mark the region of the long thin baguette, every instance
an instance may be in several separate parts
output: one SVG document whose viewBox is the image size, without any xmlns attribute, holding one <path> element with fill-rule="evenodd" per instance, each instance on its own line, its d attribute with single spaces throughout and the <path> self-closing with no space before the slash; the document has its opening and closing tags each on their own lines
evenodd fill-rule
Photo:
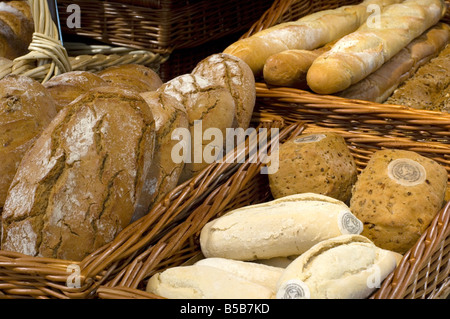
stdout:
<svg viewBox="0 0 450 319">
<path fill-rule="evenodd" d="M 306 75 L 311 65 L 317 57 L 331 49 L 332 43 L 313 50 L 296 50 L 298 49 L 287 50 L 270 56 L 265 62 L 263 70 L 263 76 L 266 83 L 270 85 L 278 86 L 293 87 L 303 89 L 307 89 Z"/>
<path fill-rule="evenodd" d="M 238 40 L 226 48 L 223 52 L 233 55 L 242 59 L 250 66 L 255 75 L 261 75 L 265 61 L 270 56 L 276 53 L 291 49 L 301 49 L 312 50 L 324 45 L 354 31 L 364 23 L 371 13 L 368 7 L 371 4 L 379 5 L 381 9 L 389 5 L 401 2 L 401 0 L 366 0 L 358 5 L 342 6 L 336 9 L 324 10 L 305 16 L 295 21 L 287 22 L 279 24 L 261 31 L 248 38 Z"/>
<path fill-rule="evenodd" d="M 414 40 L 406 47 L 372 74 L 338 94 L 339 96 L 351 99 L 358 99 L 370 101 L 378 103 L 383 103 L 393 93 L 395 89 L 413 75 L 422 66 L 428 62 L 440 52 L 450 40 L 450 26 L 444 23 L 439 23 Z"/>
<path fill-rule="evenodd" d="M 445 13 L 446 7 L 444 0 L 407 0 L 400 4 L 394 4 L 386 8 L 379 17 L 379 23 L 365 23 L 356 31 L 343 37 L 335 44 L 331 50 L 325 53 L 315 60 L 308 71 L 307 78 L 308 86 L 318 94 L 332 94 L 346 89 L 353 84 L 358 82 L 379 68 L 416 38 L 432 26 L 438 23 Z"/>
</svg>

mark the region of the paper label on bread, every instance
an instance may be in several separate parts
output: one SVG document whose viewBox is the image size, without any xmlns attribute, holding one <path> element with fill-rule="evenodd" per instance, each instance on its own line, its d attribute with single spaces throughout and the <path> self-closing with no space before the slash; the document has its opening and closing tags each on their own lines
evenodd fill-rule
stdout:
<svg viewBox="0 0 450 319">
<path fill-rule="evenodd" d="M 427 176 L 425 168 L 419 163 L 413 160 L 406 158 L 401 158 L 393 161 L 388 165 L 388 175 L 391 179 L 404 186 L 413 186 L 421 184 L 425 181 Z"/>
</svg>

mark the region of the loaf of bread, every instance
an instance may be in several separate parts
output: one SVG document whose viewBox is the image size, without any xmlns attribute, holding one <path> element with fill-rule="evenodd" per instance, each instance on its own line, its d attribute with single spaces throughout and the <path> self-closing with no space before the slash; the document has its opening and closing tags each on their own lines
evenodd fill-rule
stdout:
<svg viewBox="0 0 450 319">
<path fill-rule="evenodd" d="M 125 88 L 134 90 L 140 93 L 157 90 L 163 83 L 158 74 L 150 68 L 139 64 L 126 64 L 124 65 L 115 65 L 107 68 L 97 73 L 103 80 L 110 84 L 121 86 Z"/>
<path fill-rule="evenodd" d="M 367 0 L 357 5 L 344 6 L 334 9 L 324 10 L 310 14 L 295 21 L 281 23 L 274 26 L 258 32 L 251 36 L 237 41 L 228 46 L 223 52 L 240 58 L 249 65 L 255 75 L 261 75 L 266 59 L 272 55 L 287 50 L 293 49 L 312 50 L 342 37 L 354 31 L 365 22 L 371 13 L 368 9 L 369 4 L 374 4 L 378 5 L 382 8 L 391 4 L 402 2 L 399 0 Z"/>
<path fill-rule="evenodd" d="M 387 104 L 403 105 L 409 107 L 417 109 L 423 109 L 450 113 L 450 45 L 447 45 L 440 53 L 440 54 L 416 71 L 413 76 L 403 83 L 386 101 Z"/>
<path fill-rule="evenodd" d="M 433 219 L 443 206 L 447 185 L 448 174 L 445 168 L 433 160 L 411 151 L 391 149 L 374 152 L 365 168 L 360 174 L 354 187 L 350 205 L 351 211 L 364 223 L 364 229 L 361 234 L 373 241 L 379 247 L 403 254 L 414 245 Z"/>
<path fill-rule="evenodd" d="M 152 276 L 149 280 L 146 287 L 146 291 L 168 299 L 274 299 L 274 294 L 272 290 L 262 285 L 257 284 L 253 282 L 216 267 L 197 265 L 192 265 L 188 266 L 181 266 L 169 268 Z"/>
<path fill-rule="evenodd" d="M 398 254 L 378 247 L 365 237 L 360 235 L 341 235 L 343 236 L 322 241 L 297 258 L 284 270 L 277 284 L 277 299 L 363 299 L 368 297 L 379 287 L 381 283 L 396 267 Z"/>
<path fill-rule="evenodd" d="M 333 132 L 312 133 L 304 134 L 298 138 L 281 143 L 278 150 L 274 151 L 272 158 L 278 158 L 278 170 L 272 174 L 268 175 L 269 183 L 271 192 L 274 198 L 279 198 L 290 195 L 302 193 L 315 193 L 325 195 L 339 200 L 348 203 L 351 196 L 351 190 L 357 178 L 357 169 L 355 161 L 343 137 Z"/>
<path fill-rule="evenodd" d="M 260 204 L 252 205 L 231 211 L 222 216 L 211 221 L 204 226 L 200 234 L 200 245 L 203 255 L 208 258 L 217 257 L 248 261 L 292 256 L 301 254 L 320 241 L 348 233 L 359 234 L 362 230 L 362 223 L 352 214 L 347 205 L 342 202 L 323 195 L 306 193 L 289 196 Z"/>
<path fill-rule="evenodd" d="M 305 90 L 308 89 L 306 78 L 307 73 L 314 60 L 322 54 L 331 49 L 333 42 L 313 50 L 297 50 L 295 49 L 282 51 L 267 58 L 263 68 L 263 74 L 264 80 L 267 84 L 275 86 L 292 87 Z"/>
<path fill-rule="evenodd" d="M 381 12 L 378 22 L 366 22 L 357 30 L 339 39 L 328 52 L 323 54 L 314 61 L 307 74 L 307 84 L 315 92 L 321 94 L 333 94 L 344 90 L 363 79 L 376 70 L 429 28 L 438 23 L 445 13 L 447 4 L 442 0 L 406 0 L 401 3 L 391 5 Z"/>
<path fill-rule="evenodd" d="M 399 86 L 413 76 L 419 68 L 427 63 L 433 58 L 437 56 L 450 41 L 450 26 L 444 23 L 438 23 L 412 42 L 374 72 L 362 80 L 352 85 L 345 90 L 338 93 L 339 96 L 350 99 L 357 99 L 381 103 L 385 102 Z M 414 89 L 404 95 L 407 99 L 415 95 L 418 85 L 414 85 Z M 436 88 L 436 91 L 441 92 L 443 87 L 438 87 L 439 81 L 435 84 L 429 85 L 430 89 Z M 423 104 L 418 101 L 415 107 L 419 107 Z M 437 76 L 442 73 L 438 71 L 432 75 Z M 402 100 L 401 105 L 410 104 Z M 447 69 L 447 75 L 450 71 L 450 65 Z M 401 102 L 390 100 L 396 104 Z"/>
<path fill-rule="evenodd" d="M 52 98 L 40 83 L 28 77 L 19 75 L 9 75 L 0 80 L 0 143 L 1 147 L 0 152 L 0 160 L 2 164 L 0 166 L 0 209 L 4 205 L 6 198 L 8 189 L 16 172 L 17 168 L 25 153 L 37 138 L 56 115 L 56 109 L 55 104 Z"/>
<path fill-rule="evenodd" d="M 235 118 L 232 126 L 247 129 L 249 126 L 255 104 L 256 94 L 254 75 L 248 65 L 240 59 L 229 54 L 217 53 L 209 56 L 198 63 L 192 72 L 195 75 L 199 75 L 217 85 L 223 86 L 229 90 L 235 102 Z"/>
<path fill-rule="evenodd" d="M 56 102 L 57 111 L 59 111 L 74 100 L 91 89 L 103 85 L 107 85 L 107 82 L 94 73 L 85 71 L 71 71 L 55 76 L 43 84 L 44 86 Z"/>
<path fill-rule="evenodd" d="M 178 181 L 184 166 L 184 162 L 176 162 L 172 157 L 172 150 L 179 141 L 172 139 L 172 133 L 177 129 L 183 128 L 189 130 L 188 116 L 184 107 L 178 100 L 171 96 L 159 91 L 148 91 L 140 94 L 148 104 L 155 120 L 155 125 L 156 137 L 154 154 L 151 166 L 145 180 L 141 195 L 133 219 L 137 219 L 145 215 L 150 211 L 154 204 L 158 202 L 178 185 Z"/>
<path fill-rule="evenodd" d="M 198 265 L 214 267 L 231 273 L 237 276 L 268 288 L 274 292 L 278 281 L 283 271 L 283 268 L 265 265 L 258 263 L 222 258 L 203 258 L 194 264 Z"/>
<path fill-rule="evenodd" d="M 155 126 L 152 114 L 144 99 L 137 94 L 117 87 L 98 87 L 81 96 L 63 109 L 58 114 L 42 133 L 24 156 L 9 189 L 2 216 L 2 250 L 19 252 L 27 255 L 79 261 L 114 238 L 131 220 L 145 177 L 150 166 L 154 148 Z"/>
<path fill-rule="evenodd" d="M 0 4 L 0 57 L 4 57 L 12 60 L 20 56 L 25 55 L 28 51 L 28 47 L 32 40 L 32 36 L 34 32 L 34 23 L 30 7 L 27 1 L 2 1 Z"/>
<path fill-rule="evenodd" d="M 180 156 L 184 157 L 184 168 L 180 177 L 180 182 L 183 182 L 191 178 L 200 171 L 220 157 L 226 144 L 226 129 L 232 127 L 235 116 L 235 102 L 229 90 L 221 85 L 214 84 L 213 82 L 199 75 L 191 74 L 183 74 L 163 84 L 158 90 L 174 97 L 185 107 L 189 121 L 190 141 L 183 141 L 184 137 L 174 136 L 182 141 L 178 143 L 190 144 L 190 149 L 181 149 Z M 212 137 L 205 134 L 212 131 Z M 222 136 L 214 136 L 214 133 L 220 134 Z"/>
</svg>

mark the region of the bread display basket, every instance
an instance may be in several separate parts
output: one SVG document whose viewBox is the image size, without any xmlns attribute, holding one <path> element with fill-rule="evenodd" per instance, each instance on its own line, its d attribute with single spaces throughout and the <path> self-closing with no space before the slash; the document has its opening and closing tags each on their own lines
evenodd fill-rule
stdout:
<svg viewBox="0 0 450 319">
<path fill-rule="evenodd" d="M 110 66 L 131 63 L 142 64 L 158 71 L 160 64 L 167 60 L 169 56 L 169 53 L 162 54 L 147 50 L 137 50 L 133 48 L 108 45 L 90 45 L 82 43 L 66 43 L 62 44 L 57 26 L 53 20 L 47 1 L 48 0 L 30 0 L 29 2 L 34 20 L 35 28 L 32 41 L 29 47 L 29 53 L 23 56 L 16 58 L 12 63 L 3 65 L 0 69 L 0 79 L 9 74 L 19 74 L 28 76 L 40 82 L 44 82 L 56 75 L 70 71 L 97 71 Z"/>
</svg>

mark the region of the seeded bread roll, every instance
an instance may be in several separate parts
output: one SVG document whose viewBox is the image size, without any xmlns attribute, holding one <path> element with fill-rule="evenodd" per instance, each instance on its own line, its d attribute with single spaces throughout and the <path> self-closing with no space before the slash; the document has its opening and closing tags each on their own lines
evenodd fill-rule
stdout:
<svg viewBox="0 0 450 319">
<path fill-rule="evenodd" d="M 178 141 L 172 139 L 172 133 L 177 129 L 189 129 L 187 113 L 182 104 L 173 97 L 162 92 L 156 91 L 141 93 L 141 95 L 147 103 L 152 111 L 155 121 L 156 138 L 154 155 L 151 166 L 147 175 L 139 202 L 133 219 L 137 219 L 147 214 L 154 204 L 158 202 L 167 194 L 177 186 L 180 175 L 184 167 L 184 162 L 176 162 L 172 157 L 172 151 Z"/>
<path fill-rule="evenodd" d="M 93 73 L 85 71 L 71 71 L 56 76 L 44 83 L 44 86 L 56 102 L 57 111 L 59 111 L 81 95 L 93 88 L 108 84 L 101 78 Z"/>
<path fill-rule="evenodd" d="M 81 96 L 62 110 L 58 114 L 39 137 L 23 158 L 9 190 L 2 216 L 2 250 L 19 252 L 27 255 L 79 261 L 114 238 L 131 220 L 146 175 L 151 163 L 155 134 L 153 117 L 147 104 L 139 95 L 116 87 L 99 87 Z"/>
<path fill-rule="evenodd" d="M 185 163 L 183 171 L 180 177 L 180 182 L 184 182 L 192 177 L 223 154 L 223 150 L 226 143 L 226 129 L 232 127 L 235 116 L 235 102 L 229 90 L 201 76 L 193 74 L 184 74 L 173 79 L 163 84 L 158 90 L 174 97 L 185 107 L 189 121 L 189 136 L 191 140 L 186 141 L 186 136 L 179 134 L 174 138 L 179 138 L 180 142 L 174 151 L 179 153 Z M 186 150 L 186 147 L 180 151 L 181 146 L 191 143 L 191 148 Z M 204 133 L 211 133 L 210 137 Z"/>
<path fill-rule="evenodd" d="M 285 197 L 261 204 L 252 205 L 231 211 L 220 217 L 211 221 L 204 226 L 200 235 L 200 245 L 203 255 L 208 258 L 215 257 L 226 258 L 247 261 L 280 257 L 298 256 L 320 241 L 347 233 L 358 234 L 362 231 L 362 223 L 352 214 L 347 205 L 342 202 L 323 195 L 308 193 L 304 193 Z"/>
<path fill-rule="evenodd" d="M 276 172 L 268 175 L 271 192 L 274 198 L 279 198 L 290 195 L 310 192 L 329 196 L 347 203 L 350 199 L 352 186 L 356 182 L 357 174 L 356 164 L 352 155 L 349 150 L 343 137 L 337 134 L 329 132 L 322 133 L 313 133 L 305 134 L 300 137 L 281 144 L 272 157 L 279 158 L 279 166 Z"/>
<path fill-rule="evenodd" d="M 157 73 L 148 67 L 136 64 L 127 64 L 123 65 L 118 65 L 109 67 L 97 73 L 103 80 L 110 84 L 121 86 L 128 89 L 132 89 L 140 93 L 157 90 L 163 83 L 161 79 Z"/>
<path fill-rule="evenodd" d="M 229 90 L 232 95 L 235 102 L 236 109 L 233 127 L 238 127 L 248 129 L 253 111 L 256 97 L 255 80 L 253 73 L 249 66 L 239 58 L 223 53 L 218 53 L 210 56 L 199 62 L 192 72 L 192 74 L 197 74 L 209 80 L 218 85 L 223 86 Z"/>
<path fill-rule="evenodd" d="M 224 270 L 215 267 L 199 265 L 185 266 L 173 267 L 152 276 L 147 283 L 146 291 L 169 299 L 270 299 L 274 297 L 273 291 L 266 287 L 255 283 Z"/>
<path fill-rule="evenodd" d="M 396 267 L 398 254 L 375 246 L 372 242 L 363 236 L 357 235 L 344 235 L 339 237 L 322 241 L 300 256 L 287 266 L 280 278 L 277 285 L 277 299 L 366 299 Z"/>
<path fill-rule="evenodd" d="M 350 207 L 351 211 L 364 223 L 364 229 L 362 234 L 374 242 L 378 247 L 394 251 L 403 254 L 414 245 L 443 205 L 448 179 L 446 169 L 433 160 L 420 155 L 414 152 L 401 150 L 382 150 L 373 154 L 365 169 L 361 172 L 354 187 Z"/>
<path fill-rule="evenodd" d="M 51 121 L 56 115 L 56 110 L 55 103 L 51 97 L 40 83 L 28 77 L 19 75 L 9 75 L 0 80 L 0 141 L 0 160 L 2 164 L 0 166 L 0 208 L 4 205 L 8 189 L 12 181 L 18 166 L 24 154 Z"/>
<path fill-rule="evenodd" d="M 28 47 L 31 43 L 34 30 L 34 22 L 31 13 L 31 9 L 27 1 L 2 1 L 0 4 L 0 57 L 4 57 L 12 60 L 20 56 L 25 55 L 28 51 Z"/>
</svg>

